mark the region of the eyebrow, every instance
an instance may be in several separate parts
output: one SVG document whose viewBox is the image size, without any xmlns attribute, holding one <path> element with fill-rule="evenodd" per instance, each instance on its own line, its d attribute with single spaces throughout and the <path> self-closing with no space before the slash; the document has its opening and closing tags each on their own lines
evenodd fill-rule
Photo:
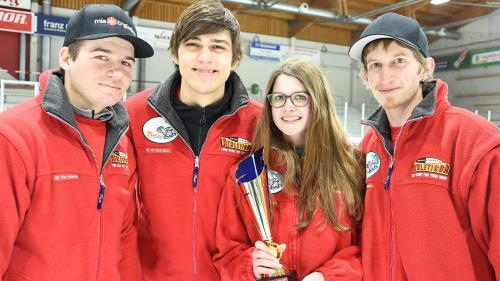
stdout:
<svg viewBox="0 0 500 281">
<path fill-rule="evenodd" d="M 97 47 L 89 51 L 92 52 L 101 52 L 108 53 L 108 54 L 113 52 L 111 50 L 100 47 Z"/>
<path fill-rule="evenodd" d="M 298 90 L 300 91 L 295 91 L 287 93 L 283 92 L 277 92 L 279 91 L 274 92 L 274 91 L 270 93 L 273 94 L 281 94 L 286 96 L 290 96 L 295 94 L 300 93 L 309 95 L 310 94 L 306 91 L 308 90 Z"/>
<path fill-rule="evenodd" d="M 402 51 L 400 52 L 399 52 L 393 55 L 393 59 L 394 58 L 402 56 L 407 57 L 411 56 L 411 54 L 408 54 Z M 379 61 L 379 60 L 375 58 L 376 59 L 369 59 L 367 56 L 366 62 Z"/>
<path fill-rule="evenodd" d="M 400 56 L 404 56 L 406 57 L 411 56 L 411 53 L 409 54 L 402 51 L 397 53 L 393 56 L 395 57 Z"/>
<path fill-rule="evenodd" d="M 224 45 L 230 46 L 230 44 L 227 40 L 221 39 L 211 39 L 210 41 L 213 43 L 222 44 L 226 44 Z M 190 40 L 202 41 L 201 40 L 198 36 L 195 36 L 195 37 L 185 40 L 185 42 L 189 41 Z"/>
<path fill-rule="evenodd" d="M 211 41 L 215 43 L 228 45 L 228 46 L 230 45 L 229 42 L 223 39 L 212 39 Z"/>
<path fill-rule="evenodd" d="M 89 51 L 92 53 L 95 52 L 103 52 L 107 54 L 111 54 L 113 52 L 110 50 L 105 48 L 99 47 L 97 47 Z M 127 60 L 129 60 L 134 62 L 136 61 L 135 58 L 128 56 L 124 59 Z"/>
</svg>

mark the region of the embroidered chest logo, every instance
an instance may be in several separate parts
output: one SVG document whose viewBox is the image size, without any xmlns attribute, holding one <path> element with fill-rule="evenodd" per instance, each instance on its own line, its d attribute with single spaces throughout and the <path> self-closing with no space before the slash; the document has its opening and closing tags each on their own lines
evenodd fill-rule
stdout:
<svg viewBox="0 0 500 281">
<path fill-rule="evenodd" d="M 380 157 L 374 152 L 371 151 L 367 153 L 366 158 L 366 177 L 368 178 L 374 175 L 380 169 L 381 163 Z"/>
<path fill-rule="evenodd" d="M 270 192 L 274 194 L 282 190 L 284 185 L 284 183 L 282 175 L 278 172 L 272 170 L 268 170 L 268 184 Z"/>
<path fill-rule="evenodd" d="M 247 154 L 251 149 L 252 143 L 245 139 L 240 137 L 221 137 L 221 146 L 223 151 L 226 151 L 241 154 Z"/>
<path fill-rule="evenodd" d="M 126 153 L 119 151 L 114 151 L 111 155 L 111 162 L 113 167 L 124 168 L 128 168 L 129 161 L 128 160 L 128 156 Z"/>
<path fill-rule="evenodd" d="M 416 160 L 413 165 L 412 172 L 412 177 L 422 177 L 433 178 L 443 180 L 447 180 L 449 173 L 451 169 L 451 165 L 439 159 L 426 157 L 427 158 L 421 158 Z"/>
<path fill-rule="evenodd" d="M 79 179 L 79 175 L 78 174 L 68 173 L 60 173 L 58 174 L 54 174 L 53 176 L 53 180 L 54 182 L 69 181 L 77 180 Z"/>
<path fill-rule="evenodd" d="M 162 117 L 154 117 L 145 122 L 143 126 L 143 133 L 146 138 L 151 141 L 155 143 L 167 143 L 172 141 L 176 138 L 178 134 L 174 128 Z"/>
</svg>

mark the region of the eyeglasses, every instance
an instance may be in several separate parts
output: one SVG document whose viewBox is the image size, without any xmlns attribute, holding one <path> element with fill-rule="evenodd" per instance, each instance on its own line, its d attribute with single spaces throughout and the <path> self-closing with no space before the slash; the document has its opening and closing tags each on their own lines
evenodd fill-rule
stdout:
<svg viewBox="0 0 500 281">
<path fill-rule="evenodd" d="M 307 105 L 309 102 L 309 93 L 305 92 L 297 92 L 289 96 L 281 93 L 272 93 L 267 95 L 267 98 L 271 107 L 278 108 L 284 106 L 288 98 L 289 99 L 290 99 L 293 105 L 298 107 L 302 107 Z"/>
</svg>

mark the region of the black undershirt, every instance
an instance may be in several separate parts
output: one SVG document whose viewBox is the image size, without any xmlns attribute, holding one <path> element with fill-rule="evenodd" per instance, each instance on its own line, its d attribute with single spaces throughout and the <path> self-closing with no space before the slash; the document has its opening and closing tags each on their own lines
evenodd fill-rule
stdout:
<svg viewBox="0 0 500 281">
<path fill-rule="evenodd" d="M 226 90 L 223 97 L 223 98 L 215 103 L 212 104 L 205 107 L 195 106 L 190 106 L 183 103 L 178 97 L 178 95 L 172 95 L 172 104 L 175 110 L 182 121 L 188 133 L 190 145 L 195 155 L 199 155 L 201 148 L 207 137 L 208 131 L 217 119 L 230 110 L 231 91 Z"/>
</svg>

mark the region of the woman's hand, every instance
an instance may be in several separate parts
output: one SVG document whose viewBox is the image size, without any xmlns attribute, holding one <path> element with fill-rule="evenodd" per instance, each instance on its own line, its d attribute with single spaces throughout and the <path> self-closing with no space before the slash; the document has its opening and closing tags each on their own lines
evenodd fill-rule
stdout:
<svg viewBox="0 0 500 281">
<path fill-rule="evenodd" d="M 273 274 L 275 270 L 283 268 L 279 261 L 276 257 L 276 253 L 265 244 L 261 241 L 257 241 L 255 244 L 255 249 L 252 254 L 253 262 L 253 271 L 257 280 L 265 276 Z M 281 251 L 284 251 L 286 246 L 284 243 L 279 246 L 281 249 Z"/>
<path fill-rule="evenodd" d="M 304 281 L 325 281 L 324 277 L 323 277 L 322 273 L 318 272 L 312 272 L 303 279 L 301 280 Z"/>
</svg>

